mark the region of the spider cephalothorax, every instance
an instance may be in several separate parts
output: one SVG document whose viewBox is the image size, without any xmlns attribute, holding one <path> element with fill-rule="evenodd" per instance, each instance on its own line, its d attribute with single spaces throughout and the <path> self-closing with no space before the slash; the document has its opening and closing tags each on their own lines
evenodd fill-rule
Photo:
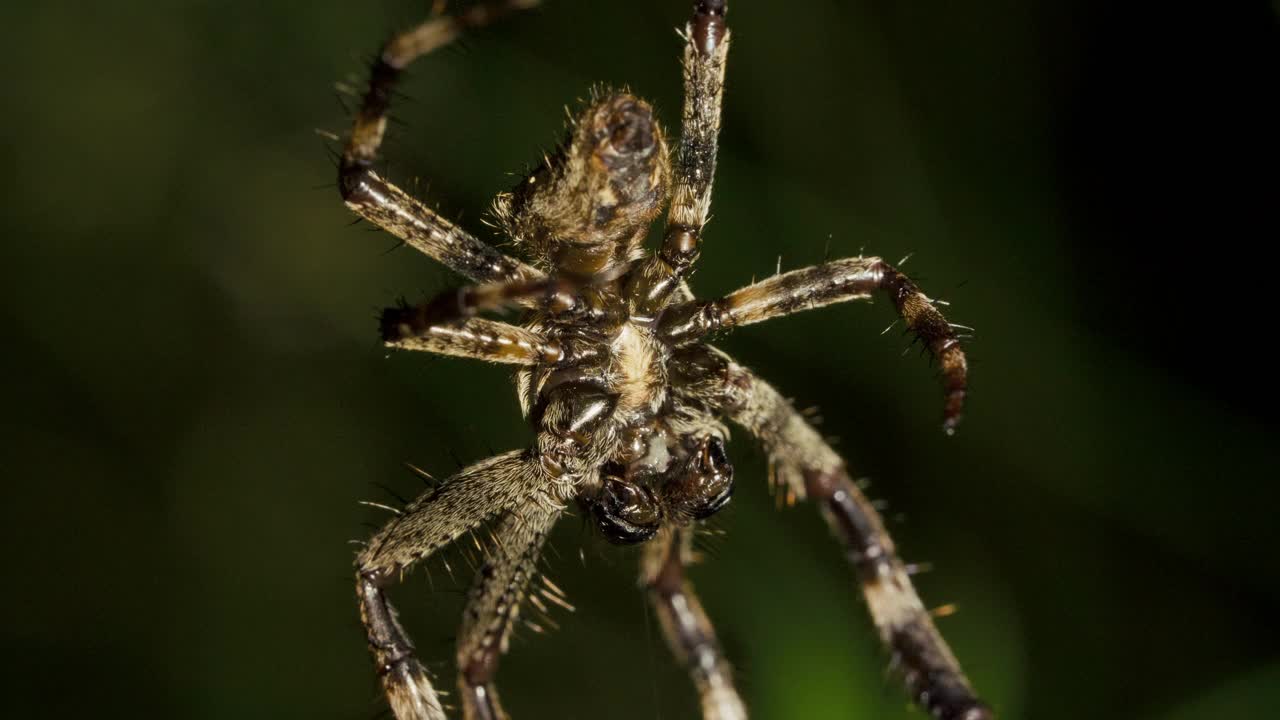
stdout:
<svg viewBox="0 0 1280 720">
<path fill-rule="evenodd" d="M 439 720 L 445 716 L 435 690 L 383 592 L 384 585 L 426 557 L 487 522 L 494 531 L 458 634 L 459 701 L 467 718 L 503 718 L 493 680 L 547 534 L 569 503 L 579 504 L 609 542 L 644 545 L 641 578 L 671 644 L 698 687 L 704 719 L 730 720 L 747 714 L 708 620 L 684 575 L 694 527 L 729 503 L 735 478 L 725 448 L 728 420 L 762 442 L 787 497 L 815 500 L 851 560 L 877 628 L 915 700 L 938 719 L 990 719 L 919 600 L 876 511 L 851 480 L 843 461 L 775 389 L 706 341 L 714 332 L 883 292 L 940 366 L 946 389 L 944 427 L 951 432 L 959 418 L 966 388 L 967 362 L 952 327 L 912 281 L 879 258 L 855 257 L 777 275 L 712 301 L 696 300 L 685 281 L 698 258 L 710 207 L 726 58 L 730 42 L 723 0 L 700 0 L 685 30 L 684 105 L 679 140 L 671 151 L 649 104 L 627 92 L 598 92 L 572 124 L 560 148 L 494 204 L 499 227 L 527 260 L 511 258 L 453 225 L 373 171 L 393 84 L 408 62 L 504 11 L 533 4 L 530 0 L 509 0 L 474 7 L 456 17 L 434 19 L 389 41 L 378 60 L 340 163 L 340 188 L 350 209 L 476 282 L 420 305 L 390 308 L 382 315 L 382 336 L 389 346 L 517 365 L 517 395 L 535 433 L 531 446 L 472 465 L 411 502 L 363 548 L 356 560 L 361 614 L 386 693 L 398 720 Z M 651 254 L 643 248 L 649 225 L 667 208 L 662 246 Z M 518 324 L 485 319 L 479 313 L 509 307 L 525 310 Z"/>
</svg>

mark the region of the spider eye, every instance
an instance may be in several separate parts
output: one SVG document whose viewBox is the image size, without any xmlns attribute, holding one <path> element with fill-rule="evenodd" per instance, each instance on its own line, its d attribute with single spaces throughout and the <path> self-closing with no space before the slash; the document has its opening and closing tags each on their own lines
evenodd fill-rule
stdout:
<svg viewBox="0 0 1280 720">
<path fill-rule="evenodd" d="M 605 478 L 598 498 L 591 506 L 597 524 L 603 534 L 611 543 L 623 545 L 640 543 L 652 537 L 658 530 L 661 519 L 661 510 L 651 491 L 640 485 L 612 477 Z"/>
</svg>

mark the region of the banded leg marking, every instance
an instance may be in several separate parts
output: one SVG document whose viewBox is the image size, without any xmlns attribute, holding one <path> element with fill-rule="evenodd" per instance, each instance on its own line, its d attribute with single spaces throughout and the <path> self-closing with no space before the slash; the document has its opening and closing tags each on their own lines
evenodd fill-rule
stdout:
<svg viewBox="0 0 1280 720">
<path fill-rule="evenodd" d="M 691 551 L 692 527 L 670 527 L 646 545 L 642 562 L 642 582 L 662 627 L 672 653 L 687 669 L 699 695 L 703 720 L 745 720 L 747 715 L 745 707 L 734 686 L 731 669 L 717 641 L 713 627 L 684 573 Z"/>
<path fill-rule="evenodd" d="M 546 484 L 539 464 L 526 451 L 514 451 L 477 463 L 411 502 L 369 541 L 356 560 L 356 581 L 361 617 L 386 696 L 397 720 L 445 720 L 445 715 L 428 674 L 415 655 L 413 643 L 396 618 L 396 611 L 385 596 L 384 587 L 418 562 L 484 522 L 491 515 L 504 512 L 539 491 Z"/>
<path fill-rule="evenodd" d="M 560 507 L 549 497 L 510 513 L 495 530 L 488 557 L 478 573 L 470 595 L 459 634 L 458 652 L 459 682 L 465 718 L 469 720 L 500 720 L 508 718 L 499 701 L 494 679 L 501 655 L 506 652 L 512 623 L 516 620 L 529 583 L 536 572 L 539 555 L 548 534 L 561 513 Z"/>
<path fill-rule="evenodd" d="M 661 321 L 659 331 L 672 345 L 690 344 L 718 330 L 756 323 L 840 302 L 869 299 L 875 291 L 883 292 L 890 298 L 908 330 L 916 335 L 939 365 L 944 384 L 945 397 L 943 424 L 945 432 L 953 433 L 960 420 L 967 389 L 967 360 L 954 328 L 915 283 L 894 267 L 876 257 L 857 257 L 834 261 L 777 275 L 738 290 L 718 300 L 689 302 L 669 309 Z"/>
<path fill-rule="evenodd" d="M 700 253 L 701 236 L 709 215 L 716 164 L 718 137 L 721 121 L 725 72 L 730 36 L 724 19 L 727 8 L 725 0 L 702 0 L 695 5 L 694 14 L 683 33 L 686 41 L 683 59 L 684 91 L 681 138 L 674 154 L 673 171 L 674 187 L 662 246 L 658 253 L 648 259 L 635 271 L 628 292 L 634 316 L 654 319 L 668 303 L 676 289 L 692 268 Z"/>
<path fill-rule="evenodd" d="M 393 90 L 404 69 L 417 58 L 449 43 L 465 30 L 485 25 L 512 11 L 536 5 L 535 0 L 506 0 L 472 7 L 456 16 L 431 19 L 408 31 L 395 35 L 386 43 L 372 67 L 367 88 L 339 163 L 339 189 L 349 208 L 363 218 L 398 237 L 421 252 L 475 281 L 488 282 L 518 278 L 540 278 L 543 274 L 531 266 L 507 256 L 439 215 L 372 170 L 385 134 L 388 111 Z"/>
<path fill-rule="evenodd" d="M 558 341 L 549 338 L 537 331 L 506 323 L 479 318 L 471 318 L 461 322 L 439 324 L 431 321 L 423 311 L 423 306 L 402 306 L 385 310 L 380 321 L 383 338 L 388 347 L 501 363 L 521 365 L 550 364 L 558 363 L 565 358 L 564 346 Z"/>
<path fill-rule="evenodd" d="M 688 401 L 718 409 L 758 439 L 764 445 L 777 476 L 794 496 L 815 501 L 855 570 L 879 635 L 901 673 L 912 699 L 939 720 L 991 720 L 992 712 L 978 699 L 948 645 L 937 630 L 918 595 L 877 511 L 849 476 L 842 459 L 776 389 L 721 352 L 705 345 L 683 351 L 674 361 L 676 392 Z"/>
</svg>

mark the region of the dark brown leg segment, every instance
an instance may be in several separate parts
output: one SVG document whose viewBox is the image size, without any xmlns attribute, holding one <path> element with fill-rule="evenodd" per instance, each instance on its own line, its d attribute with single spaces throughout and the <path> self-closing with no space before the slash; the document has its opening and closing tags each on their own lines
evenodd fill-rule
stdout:
<svg viewBox="0 0 1280 720">
<path fill-rule="evenodd" d="M 384 595 L 383 587 L 389 580 L 388 573 L 374 569 L 366 570 L 362 568 L 357 575 L 357 591 L 359 596 L 361 619 L 366 629 L 369 646 L 393 714 L 397 720 L 444 720 L 445 716 L 437 694 L 425 669 L 414 653 L 414 646 L 399 623 L 395 611 Z"/>
<path fill-rule="evenodd" d="M 691 550 L 692 527 L 668 527 L 646 546 L 642 564 L 642 581 L 674 656 L 687 668 L 699 695 L 703 720 L 745 720 L 747 713 L 733 683 L 731 669 L 722 652 L 710 622 L 684 573 Z"/>
<path fill-rule="evenodd" d="M 577 289 L 570 281 L 545 277 L 529 279 L 521 277 L 513 280 L 460 287 L 444 291 L 428 302 L 414 307 L 402 307 L 389 310 L 383 314 L 412 317 L 417 326 L 456 324 L 481 312 L 497 311 L 520 306 L 544 310 L 554 313 L 568 312 L 578 307 Z"/>
<path fill-rule="evenodd" d="M 356 559 L 356 581 L 362 621 L 367 631 L 368 643 L 396 720 L 444 720 L 445 716 L 430 678 L 414 653 L 413 643 L 398 622 L 395 610 L 384 595 L 384 587 L 418 562 L 484 522 L 489 516 L 506 511 L 543 491 L 547 485 L 539 465 L 525 452 L 508 452 L 472 466 L 410 503 L 370 541 Z"/>
<path fill-rule="evenodd" d="M 938 632 L 914 588 L 877 511 L 849 477 L 843 461 L 808 422 L 774 388 L 719 351 L 704 345 L 684 351 L 673 362 L 678 393 L 689 401 L 718 409 L 759 439 L 767 451 L 778 479 L 786 485 L 785 492 L 817 502 L 833 533 L 840 542 L 856 572 L 873 621 L 913 699 L 938 720 L 990 720 L 992 713 L 975 695 L 952 652 Z"/>
<path fill-rule="evenodd" d="M 561 512 L 560 506 L 548 496 L 532 502 L 507 516 L 494 531 L 485 563 L 478 573 L 470 595 L 459 634 L 458 650 L 459 686 L 466 720 L 502 720 L 508 717 L 500 705 L 494 680 L 500 657 L 506 650 L 512 624 L 518 615 L 528 584 L 537 571 L 537 563 L 543 543 Z"/>
<path fill-rule="evenodd" d="M 723 0 L 702 0 L 695 4 L 694 15 L 685 28 L 684 75 L 684 96 L 681 137 L 674 154 L 674 188 L 662 247 L 656 255 L 648 259 L 634 272 L 628 292 L 633 316 L 642 319 L 656 317 L 669 301 L 672 294 L 689 272 L 699 256 L 702 232 L 709 215 L 716 162 L 718 134 L 720 128 L 725 70 L 730 37 L 725 21 L 727 3 Z"/>
<path fill-rule="evenodd" d="M 466 29 L 481 26 L 508 12 L 537 4 L 532 0 L 507 0 L 472 7 L 455 17 L 435 18 L 389 39 L 372 67 L 368 86 L 340 161 L 339 188 L 349 208 L 365 219 L 398 237 L 425 254 L 475 281 L 492 282 L 518 278 L 539 278 L 542 274 L 530 266 L 507 256 L 445 219 L 382 177 L 372 169 L 385 133 L 388 109 L 395 84 L 406 67 L 415 59 L 449 43 Z"/>
<path fill-rule="evenodd" d="M 868 299 L 878 290 L 890 298 L 908 330 L 917 336 L 940 367 L 945 386 L 944 428 L 950 435 L 959 422 L 967 389 L 967 360 L 955 331 L 935 305 L 908 277 L 881 259 L 857 257 L 844 259 L 780 274 L 738 290 L 718 300 L 690 302 L 670 309 L 661 319 L 660 332 L 671 344 L 679 345 L 697 341 L 718 330 L 756 323 L 840 302 Z"/>
</svg>

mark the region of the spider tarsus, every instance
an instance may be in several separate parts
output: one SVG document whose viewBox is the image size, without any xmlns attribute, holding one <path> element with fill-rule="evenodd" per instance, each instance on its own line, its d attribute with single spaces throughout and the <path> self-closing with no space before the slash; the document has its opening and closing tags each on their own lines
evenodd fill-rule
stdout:
<svg viewBox="0 0 1280 720">
<path fill-rule="evenodd" d="M 881 283 L 905 323 L 908 330 L 938 364 L 944 381 L 945 397 L 943 417 L 943 430 L 948 435 L 953 435 L 960 421 L 967 392 L 967 359 L 954 328 L 915 283 L 895 267 L 881 262 L 878 269 L 882 277 Z"/>
</svg>

